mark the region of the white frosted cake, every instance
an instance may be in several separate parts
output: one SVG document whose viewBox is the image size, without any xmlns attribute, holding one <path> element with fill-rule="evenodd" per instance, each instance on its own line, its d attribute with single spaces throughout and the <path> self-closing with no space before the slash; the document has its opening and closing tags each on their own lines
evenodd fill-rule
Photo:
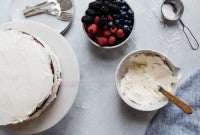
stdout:
<svg viewBox="0 0 200 135">
<path fill-rule="evenodd" d="M 56 56 L 50 49 L 45 42 L 27 33 L 11 29 L 5 29 L 0 31 L 0 79 L 1 83 L 0 96 L 0 125 L 4 125 L 15 124 L 20 123 L 24 121 L 30 120 L 37 117 L 53 102 L 56 97 L 61 81 L 61 70 L 59 62 Z"/>
</svg>

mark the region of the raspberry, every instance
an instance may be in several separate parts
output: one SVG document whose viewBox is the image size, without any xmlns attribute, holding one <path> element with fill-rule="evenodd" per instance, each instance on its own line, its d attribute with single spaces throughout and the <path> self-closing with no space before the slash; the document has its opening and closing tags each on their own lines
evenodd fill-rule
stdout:
<svg viewBox="0 0 200 135">
<path fill-rule="evenodd" d="M 108 43 L 111 45 L 115 43 L 116 39 L 114 36 L 110 36 L 108 39 Z"/>
<path fill-rule="evenodd" d="M 109 21 L 113 21 L 113 17 L 110 15 L 108 15 L 108 19 Z"/>
<path fill-rule="evenodd" d="M 100 19 L 99 15 L 98 17 L 97 15 L 94 20 L 95 24 L 98 24 Z"/>
<path fill-rule="evenodd" d="M 93 22 L 93 18 L 87 15 L 85 16 L 83 16 L 81 20 L 83 22 L 81 23 L 87 24 L 91 24 Z"/>
<path fill-rule="evenodd" d="M 105 46 L 106 45 L 108 41 L 106 37 L 99 37 L 98 36 L 97 41 L 100 46 Z"/>
<path fill-rule="evenodd" d="M 103 29 L 106 30 L 108 29 L 108 26 L 106 24 Z"/>
<path fill-rule="evenodd" d="M 89 9 L 87 10 L 86 11 L 86 15 L 93 17 L 97 14 L 96 13 L 93 9 Z"/>
<path fill-rule="evenodd" d="M 97 32 L 97 25 L 95 24 L 91 24 L 88 28 L 88 33 L 93 33 L 93 34 Z"/>
<path fill-rule="evenodd" d="M 124 31 L 122 29 L 118 29 L 116 33 L 117 37 L 119 38 L 123 38 L 124 36 Z"/>
<path fill-rule="evenodd" d="M 111 35 L 111 32 L 107 30 L 103 32 L 105 33 L 103 34 L 106 38 L 107 37 Z"/>
<path fill-rule="evenodd" d="M 114 26 L 110 28 L 110 30 L 113 34 L 114 33 L 117 31 L 117 27 Z"/>
</svg>

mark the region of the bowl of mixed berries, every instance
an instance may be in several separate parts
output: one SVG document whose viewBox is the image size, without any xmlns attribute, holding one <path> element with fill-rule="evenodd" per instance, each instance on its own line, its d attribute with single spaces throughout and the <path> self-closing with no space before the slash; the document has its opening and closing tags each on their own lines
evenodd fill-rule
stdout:
<svg viewBox="0 0 200 135">
<path fill-rule="evenodd" d="M 134 21 L 134 13 L 133 11 L 127 3 L 123 0 L 96 0 L 96 1 L 89 3 L 88 9 L 86 10 L 85 14 L 82 18 L 81 20 L 83 24 L 83 28 L 88 38 L 92 43 L 94 45 L 98 47 L 109 49 L 111 48 L 115 48 L 123 45 L 130 37 L 133 31 Z"/>
</svg>

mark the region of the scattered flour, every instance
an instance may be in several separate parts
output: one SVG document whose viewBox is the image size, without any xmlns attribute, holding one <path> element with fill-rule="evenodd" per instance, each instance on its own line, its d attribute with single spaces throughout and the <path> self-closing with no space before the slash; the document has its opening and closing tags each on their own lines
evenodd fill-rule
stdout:
<svg viewBox="0 0 200 135">
<path fill-rule="evenodd" d="M 161 12 L 161 7 L 162 3 L 160 2 L 156 4 L 152 9 L 152 11 L 154 15 L 158 20 L 160 23 L 160 27 L 162 28 L 163 34 L 157 35 L 156 34 L 156 38 L 160 43 L 160 44 L 164 46 L 168 46 L 170 47 L 175 46 L 176 42 L 177 41 L 181 40 L 182 36 L 182 31 L 177 27 L 179 26 L 169 26 L 164 23 Z M 167 4 L 165 4 L 162 9 L 165 13 L 167 17 L 172 17 L 176 14 L 173 11 L 173 7 L 171 5 Z"/>
</svg>

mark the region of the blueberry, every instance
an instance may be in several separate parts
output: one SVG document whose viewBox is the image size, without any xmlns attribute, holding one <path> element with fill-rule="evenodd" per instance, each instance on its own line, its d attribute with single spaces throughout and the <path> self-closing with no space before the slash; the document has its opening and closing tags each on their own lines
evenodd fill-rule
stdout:
<svg viewBox="0 0 200 135">
<path fill-rule="evenodd" d="M 133 25 L 132 21 L 128 20 L 127 23 L 127 25 L 131 26 L 132 25 Z"/>
<path fill-rule="evenodd" d="M 124 18 L 126 17 L 126 11 L 122 11 L 124 12 L 121 12 L 121 17 Z"/>
<path fill-rule="evenodd" d="M 134 19 L 134 16 L 130 17 L 129 16 L 129 21 L 130 19 L 133 23 Z"/>
<path fill-rule="evenodd" d="M 125 34 L 129 34 L 131 31 L 131 30 L 128 25 L 124 25 L 123 28 L 123 29 L 125 33 Z"/>
<path fill-rule="evenodd" d="M 128 20 L 124 20 L 124 24 L 128 24 Z"/>
<path fill-rule="evenodd" d="M 112 27 L 114 23 L 111 21 L 109 22 L 108 23 L 108 27 Z"/>
<path fill-rule="evenodd" d="M 133 14 L 133 12 L 130 8 L 127 12 L 128 15 L 132 16 Z"/>
<path fill-rule="evenodd" d="M 133 26 L 129 26 L 129 27 L 132 31 L 133 27 Z"/>
<path fill-rule="evenodd" d="M 125 29 L 129 29 L 129 26 L 128 25 L 124 25 L 123 27 L 124 31 Z"/>
<path fill-rule="evenodd" d="M 116 26 L 117 24 L 117 27 L 120 23 L 119 19 L 116 19 L 114 22 Z"/>
<path fill-rule="evenodd" d="M 121 22 L 119 23 L 123 25 L 125 20 L 123 19 L 118 20 Z"/>
<path fill-rule="evenodd" d="M 125 6 L 123 6 L 120 8 L 125 11 L 129 8 L 128 7 L 124 5 Z"/>
<path fill-rule="evenodd" d="M 125 18 L 128 19 L 131 17 L 128 15 L 126 15 Z"/>
<path fill-rule="evenodd" d="M 125 4 L 127 3 L 123 0 L 116 0 L 116 3 L 121 4 Z"/>
</svg>

